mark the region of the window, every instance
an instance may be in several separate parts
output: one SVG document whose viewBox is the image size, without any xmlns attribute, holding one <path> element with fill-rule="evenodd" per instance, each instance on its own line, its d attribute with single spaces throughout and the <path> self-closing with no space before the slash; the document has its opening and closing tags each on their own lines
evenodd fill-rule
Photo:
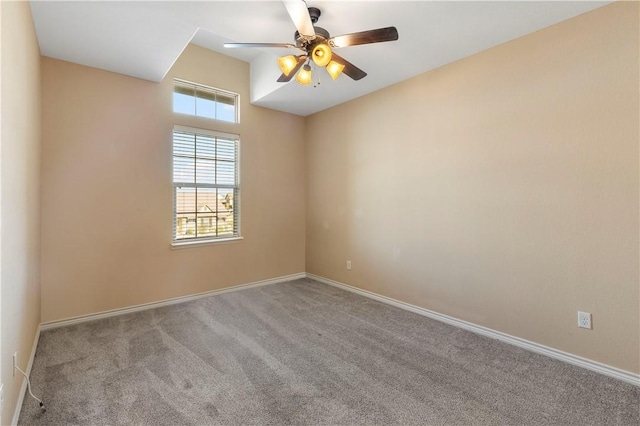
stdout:
<svg viewBox="0 0 640 426">
<path fill-rule="evenodd" d="M 195 84 L 180 80 L 174 80 L 173 107 L 174 112 L 236 123 L 238 122 L 238 95 L 234 93 Z"/>
<path fill-rule="evenodd" d="M 192 241 L 203 241 L 235 238 L 239 238 L 239 136 L 212 131 L 175 126 L 173 133 L 173 184 L 174 188 L 173 239 L 174 243 L 182 243 Z"/>
</svg>

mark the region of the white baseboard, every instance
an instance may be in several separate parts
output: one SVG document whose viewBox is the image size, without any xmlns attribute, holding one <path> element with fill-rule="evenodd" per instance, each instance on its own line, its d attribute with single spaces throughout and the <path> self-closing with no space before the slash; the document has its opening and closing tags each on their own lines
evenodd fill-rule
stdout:
<svg viewBox="0 0 640 426">
<path fill-rule="evenodd" d="M 556 359 L 629 383 L 636 386 L 640 386 L 640 375 L 620 369 L 546 346 L 497 331 L 424 308 L 364 290 L 313 274 L 307 273 L 308 278 L 336 287 L 394 306 L 479 334 L 502 341 L 509 344 Z"/>
<path fill-rule="evenodd" d="M 16 406 L 14 410 L 14 415 L 10 425 L 17 425 L 21 411 L 24 399 L 27 389 L 27 380 L 24 376 L 20 375 L 22 378 L 22 383 Z M 25 371 L 26 375 L 30 377 L 30 375 L 34 360 L 37 347 L 39 340 L 41 328 L 39 327 L 37 328 L 29 360 Z"/>
<path fill-rule="evenodd" d="M 329 279 L 309 273 L 298 273 L 294 274 L 216 290 L 123 308 L 42 323 L 36 336 L 27 372 L 29 375 L 31 368 L 40 332 L 54 328 L 116 316 L 144 310 L 186 302 L 213 295 L 220 294 L 299 279 L 306 277 L 339 288 L 403 309 L 476 333 L 537 353 L 556 359 L 629 383 L 636 386 L 640 386 L 640 374 L 633 373 L 533 342 L 430 310 Z M 12 424 L 17 423 L 26 388 L 26 381 L 24 381 Z"/>
<path fill-rule="evenodd" d="M 165 306 L 182 303 L 214 295 L 237 291 L 250 288 L 274 284 L 298 279 L 305 278 L 306 274 L 304 272 L 250 283 L 201 293 L 137 305 L 95 313 L 73 317 L 42 323 L 40 327 L 41 331 L 49 330 L 55 328 L 121 315 L 155 308 Z"/>
</svg>

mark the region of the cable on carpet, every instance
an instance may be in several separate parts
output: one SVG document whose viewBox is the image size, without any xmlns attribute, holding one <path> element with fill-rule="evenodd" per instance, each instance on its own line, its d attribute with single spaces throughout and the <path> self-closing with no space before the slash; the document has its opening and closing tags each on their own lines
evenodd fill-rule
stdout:
<svg viewBox="0 0 640 426">
<path fill-rule="evenodd" d="M 23 371 L 16 365 L 14 365 L 14 368 L 18 371 L 26 378 L 28 386 L 28 390 L 31 397 L 38 401 L 40 407 L 43 412 L 47 411 L 43 401 L 44 400 L 42 400 L 34 395 L 31 389 L 30 379 L 27 374 Z"/>
</svg>

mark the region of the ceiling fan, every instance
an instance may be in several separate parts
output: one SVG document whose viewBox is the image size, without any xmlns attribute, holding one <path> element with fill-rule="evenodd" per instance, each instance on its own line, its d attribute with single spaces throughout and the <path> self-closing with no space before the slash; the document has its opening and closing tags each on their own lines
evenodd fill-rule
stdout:
<svg viewBox="0 0 640 426">
<path fill-rule="evenodd" d="M 295 44 L 287 43 L 224 43 L 225 48 L 266 48 L 270 47 L 285 48 L 294 48 L 303 52 L 298 55 L 290 55 L 278 58 L 278 64 L 283 73 L 276 81 L 281 82 L 288 82 L 295 76 L 299 84 L 310 85 L 312 80 L 311 69 L 311 62 L 320 67 L 325 67 L 331 77 L 335 80 L 342 73 L 355 80 L 360 80 L 368 74 L 331 50 L 333 49 L 351 46 L 398 40 L 398 33 L 396 27 L 388 27 L 331 37 L 328 31 L 323 28 L 315 26 L 321 14 L 320 9 L 313 7 L 308 7 L 303 0 L 282 0 L 297 29 L 294 35 Z"/>
</svg>

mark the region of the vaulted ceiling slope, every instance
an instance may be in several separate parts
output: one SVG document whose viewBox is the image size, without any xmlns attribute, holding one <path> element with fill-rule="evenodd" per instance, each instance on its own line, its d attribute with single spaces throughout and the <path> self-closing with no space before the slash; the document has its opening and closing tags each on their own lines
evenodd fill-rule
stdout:
<svg viewBox="0 0 640 426">
<path fill-rule="evenodd" d="M 281 73 L 275 59 L 280 55 L 292 53 L 278 49 L 224 49 L 223 42 L 293 42 L 295 28 L 281 1 L 209 1 L 205 2 L 161 1 L 120 2 L 112 1 L 32 1 L 31 6 L 41 53 L 47 56 L 157 82 L 163 78 L 189 42 L 251 63 L 251 102 L 261 106 L 305 116 L 366 94 L 419 74 L 605 5 L 610 2 L 574 1 L 530 1 L 518 2 L 500 1 L 472 2 L 456 1 L 331 1 L 309 0 L 306 5 L 320 8 L 322 13 L 317 25 L 327 29 L 332 36 L 395 25 L 399 33 L 398 41 L 344 48 L 339 50 L 340 55 L 367 72 L 369 76 L 359 81 L 354 81 L 343 75 L 333 82 L 328 75 L 323 75 L 317 87 L 299 85 L 294 81 L 285 84 L 275 82 Z"/>
</svg>

